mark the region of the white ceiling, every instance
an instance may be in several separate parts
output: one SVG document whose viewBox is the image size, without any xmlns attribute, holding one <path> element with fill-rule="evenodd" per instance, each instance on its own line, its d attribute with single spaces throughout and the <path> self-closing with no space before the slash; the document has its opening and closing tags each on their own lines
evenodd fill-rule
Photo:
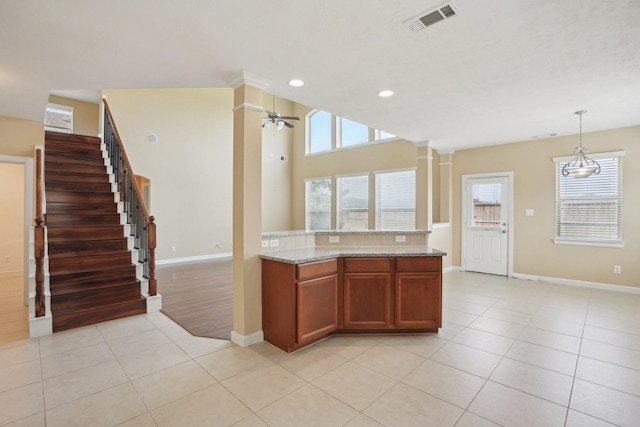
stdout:
<svg viewBox="0 0 640 427">
<path fill-rule="evenodd" d="M 269 82 L 265 91 L 303 104 L 323 109 L 416 142 L 428 142 L 439 151 L 526 140 L 539 136 L 577 134 L 578 120 L 572 113 L 583 108 L 590 112 L 583 119 L 584 132 L 640 125 L 640 0 L 454 0 L 460 15 L 414 34 L 403 22 L 442 3 L 436 0 L 269 0 L 82 0 L 1 0 L 0 5 L 0 115 L 41 120 L 50 90 L 96 90 L 107 88 L 227 87 L 241 69 Z M 382 89 L 393 89 L 396 96 L 383 100 L 375 95 Z M 287 81 L 297 77 L 307 82 L 303 88 L 290 88 Z"/>
</svg>

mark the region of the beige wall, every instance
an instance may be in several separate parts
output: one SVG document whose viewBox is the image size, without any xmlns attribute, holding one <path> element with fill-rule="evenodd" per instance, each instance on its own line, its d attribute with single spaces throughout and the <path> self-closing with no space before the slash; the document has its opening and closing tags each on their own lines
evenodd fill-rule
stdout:
<svg viewBox="0 0 640 427">
<path fill-rule="evenodd" d="M 583 145 L 593 153 L 610 151 L 627 150 L 623 162 L 623 238 L 626 244 L 624 248 L 617 248 L 559 245 L 553 243 L 555 224 L 555 167 L 551 157 L 570 155 L 579 142 L 576 135 L 475 149 L 456 151 L 453 158 L 453 264 L 461 266 L 461 177 L 465 174 L 514 171 L 514 222 L 512 229 L 514 238 L 513 259 L 514 273 L 629 286 L 640 287 L 640 264 L 639 260 L 640 248 L 640 168 L 636 167 L 640 159 L 640 126 L 620 129 L 583 134 Z M 622 266 L 622 274 L 613 274 L 613 265 Z M 529 208 L 534 210 L 534 217 L 526 217 L 524 211 Z"/>
<path fill-rule="evenodd" d="M 0 116 L 0 155 L 4 155 L 24 157 L 34 157 L 35 145 L 44 145 L 44 127 L 43 122 L 14 118 L 12 117 Z"/>
<path fill-rule="evenodd" d="M 21 274 L 23 270 L 24 254 L 24 164 L 0 163 L 0 277 L 12 275 Z"/>
<path fill-rule="evenodd" d="M 151 214 L 155 216 L 157 227 L 157 260 L 193 257 L 232 252 L 232 201 L 233 89 L 144 89 L 140 90 L 106 90 L 102 92 L 107 99 L 135 173 L 150 178 Z M 158 142 L 152 145 L 147 139 L 150 134 L 157 134 Z M 172 246 L 176 246 L 176 252 L 171 251 Z"/>
<path fill-rule="evenodd" d="M 92 103 L 51 95 L 49 97 L 49 102 L 62 105 L 73 107 L 73 133 L 81 135 L 96 136 L 100 133 L 100 105 L 96 103 Z"/>
<path fill-rule="evenodd" d="M 292 173 L 292 143 L 295 129 L 304 126 L 304 121 L 290 121 L 295 125 L 294 129 L 285 128 L 279 131 L 273 126 L 262 131 L 262 230 L 265 232 L 291 230 L 293 228 L 291 203 Z M 276 97 L 276 111 L 285 117 L 293 115 L 293 102 Z M 273 109 L 273 96 L 265 93 L 263 97 L 263 108 L 269 111 Z M 280 156 L 285 156 L 289 159 L 283 162 Z"/>
<path fill-rule="evenodd" d="M 305 133 L 304 118 L 313 110 L 299 104 L 294 104 L 294 113 L 301 118 L 301 126 L 294 127 L 292 188 L 293 229 L 305 229 L 305 179 L 320 177 L 365 173 L 388 170 L 416 167 L 417 163 L 417 147 L 412 143 L 404 140 L 382 143 L 370 144 L 308 156 L 305 156 Z M 370 180 L 375 178 L 370 174 Z"/>
</svg>

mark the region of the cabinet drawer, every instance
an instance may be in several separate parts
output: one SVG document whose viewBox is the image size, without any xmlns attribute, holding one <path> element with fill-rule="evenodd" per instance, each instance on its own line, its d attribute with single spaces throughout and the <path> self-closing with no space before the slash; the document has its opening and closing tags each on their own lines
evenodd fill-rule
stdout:
<svg viewBox="0 0 640 427">
<path fill-rule="evenodd" d="M 308 280 L 325 276 L 337 274 L 337 259 L 332 259 L 321 261 L 302 264 L 297 266 L 297 272 L 296 276 L 298 281 Z"/>
<path fill-rule="evenodd" d="M 344 272 L 389 272 L 391 269 L 391 259 L 387 258 L 344 258 Z"/>
<path fill-rule="evenodd" d="M 437 272 L 441 271 L 441 257 L 409 257 L 405 258 L 396 258 L 396 271 L 401 272 L 426 272 L 430 271 Z"/>
</svg>

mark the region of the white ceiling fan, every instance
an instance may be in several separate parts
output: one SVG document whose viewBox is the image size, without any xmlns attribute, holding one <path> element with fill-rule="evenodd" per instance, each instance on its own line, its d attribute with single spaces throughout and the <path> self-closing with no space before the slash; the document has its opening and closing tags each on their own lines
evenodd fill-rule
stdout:
<svg viewBox="0 0 640 427">
<path fill-rule="evenodd" d="M 283 116 L 275 111 L 275 95 L 273 95 L 273 111 L 266 111 L 267 115 L 264 119 L 265 121 L 262 126 L 264 128 L 268 128 L 275 125 L 278 130 L 280 130 L 285 127 L 293 128 L 295 126 L 285 120 L 300 120 L 299 117 L 291 116 Z"/>
</svg>

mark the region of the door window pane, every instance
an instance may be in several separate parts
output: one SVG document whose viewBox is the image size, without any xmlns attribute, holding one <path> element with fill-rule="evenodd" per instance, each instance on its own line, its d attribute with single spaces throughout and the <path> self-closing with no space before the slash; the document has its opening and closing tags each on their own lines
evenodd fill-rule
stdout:
<svg viewBox="0 0 640 427">
<path fill-rule="evenodd" d="M 487 227 L 495 227 L 500 226 L 502 205 L 502 185 L 499 183 L 488 183 L 484 184 L 472 184 L 473 207 L 472 226 Z"/>
</svg>

